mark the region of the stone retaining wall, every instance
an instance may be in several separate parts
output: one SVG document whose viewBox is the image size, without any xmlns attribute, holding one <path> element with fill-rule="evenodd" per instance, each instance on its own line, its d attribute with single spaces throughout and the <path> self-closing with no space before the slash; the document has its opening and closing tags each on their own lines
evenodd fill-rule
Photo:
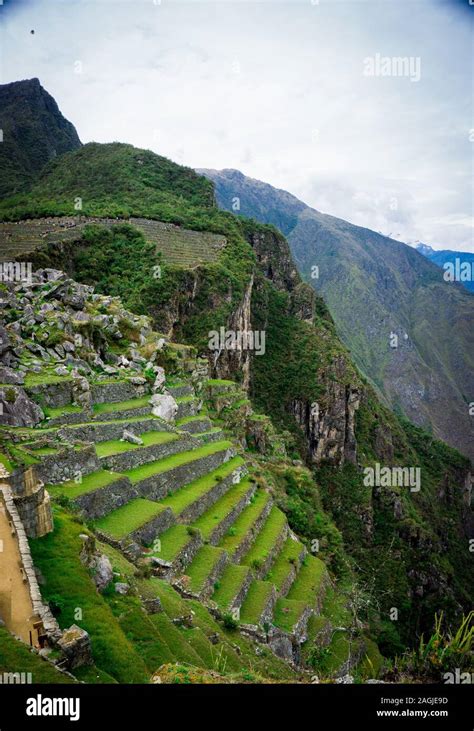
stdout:
<svg viewBox="0 0 474 731">
<path fill-rule="evenodd" d="M 186 507 L 184 511 L 179 515 L 178 522 L 183 523 L 193 523 L 234 485 L 239 483 L 244 475 L 247 473 L 247 469 L 243 467 L 238 467 L 229 475 L 220 481 L 216 481 L 215 485 L 197 500 L 190 505 Z"/>
<path fill-rule="evenodd" d="M 34 538 L 41 537 L 53 530 L 53 520 L 50 502 L 50 498 L 42 483 L 39 483 L 36 490 L 30 494 L 19 497 L 13 498 L 25 531 L 29 538 Z"/>
<path fill-rule="evenodd" d="M 69 447 L 60 449 L 56 453 L 41 457 L 41 461 L 36 467 L 36 471 L 40 479 L 49 484 L 58 484 L 70 480 L 80 474 L 85 476 L 100 469 L 100 462 L 96 454 L 94 446 L 91 444 L 78 449 Z"/>
<path fill-rule="evenodd" d="M 256 572 L 258 578 L 262 579 L 265 577 L 279 552 L 288 535 L 289 527 L 286 521 L 278 537 L 269 553 L 267 557 L 260 568 Z"/>
<path fill-rule="evenodd" d="M 314 612 L 312 608 L 308 606 L 304 610 L 302 614 L 293 627 L 291 634 L 297 644 L 301 644 L 306 641 L 307 637 L 307 628 L 308 622 L 310 618 Z"/>
<path fill-rule="evenodd" d="M 156 565 L 156 573 L 169 580 L 173 577 L 183 573 L 187 565 L 189 565 L 203 544 L 202 537 L 198 531 L 195 534 L 190 536 L 190 539 L 177 555 L 172 563 L 164 563 L 160 566 Z"/>
<path fill-rule="evenodd" d="M 188 432 L 192 434 L 203 432 L 207 431 L 211 429 L 213 425 L 208 417 L 204 417 L 198 420 L 192 421 L 178 427 L 180 430 Z"/>
<path fill-rule="evenodd" d="M 95 384 L 91 384 L 92 404 L 115 403 L 125 401 L 143 396 L 146 392 L 145 386 L 137 386 L 127 381 L 120 381 L 118 382 Z"/>
<path fill-rule="evenodd" d="M 214 591 L 214 584 L 222 574 L 226 566 L 229 562 L 229 558 L 227 552 L 223 551 L 221 555 L 214 565 L 205 582 L 198 596 L 199 599 L 208 599 Z"/>
<path fill-rule="evenodd" d="M 106 457 L 100 459 L 101 465 L 113 471 L 123 472 L 148 463 L 182 452 L 191 450 L 196 447 L 196 442 L 189 438 L 183 437 L 172 441 L 161 444 L 152 445 L 148 447 L 138 447 L 122 453 Z"/>
<path fill-rule="evenodd" d="M 266 520 L 273 506 L 273 500 L 270 498 L 262 511 L 241 542 L 232 556 L 232 561 L 235 563 L 240 563 L 241 558 L 247 553 L 255 538 L 257 536 Z"/>
<path fill-rule="evenodd" d="M 111 421 L 121 419 L 121 420 L 141 416 L 150 416 L 152 409 L 151 405 L 138 408 L 126 409 L 121 411 L 103 412 L 95 413 L 93 418 L 97 421 Z"/>
<path fill-rule="evenodd" d="M 138 543 L 145 545 L 150 545 L 156 537 L 175 524 L 175 517 L 172 510 L 168 507 L 151 520 L 136 530 L 130 533 L 128 537 Z"/>
<path fill-rule="evenodd" d="M 223 451 L 197 459 L 191 462 L 152 476 L 143 480 L 136 484 L 138 490 L 140 495 L 149 499 L 160 501 L 170 493 L 173 493 L 181 487 L 203 476 L 216 469 L 222 464 L 230 460 L 235 455 L 235 451 L 232 447 Z"/>
<path fill-rule="evenodd" d="M 40 405 L 52 408 L 56 408 L 68 405 L 73 401 L 72 380 L 65 380 L 61 382 L 48 384 L 42 384 L 34 386 L 24 386 L 24 390 L 37 401 Z"/>
<path fill-rule="evenodd" d="M 76 439 L 80 441 L 89 442 L 107 441 L 122 438 L 124 429 L 138 435 L 150 431 L 175 431 L 173 427 L 158 419 L 150 417 L 144 417 L 143 420 L 135 421 L 130 421 L 126 420 L 122 422 L 98 423 L 92 422 L 79 427 L 64 427 L 58 431 L 58 437 L 65 439 Z"/>
<path fill-rule="evenodd" d="M 209 537 L 209 541 L 212 545 L 216 545 L 224 536 L 240 514 L 250 503 L 252 497 L 257 489 L 255 483 L 250 483 L 249 488 L 245 494 L 233 508 L 213 530 Z"/>
<path fill-rule="evenodd" d="M 122 477 L 110 484 L 92 491 L 82 494 L 73 500 L 74 504 L 79 507 L 84 517 L 90 520 L 95 520 L 118 508 L 127 503 L 134 498 L 138 497 L 138 490 L 130 481 L 127 477 Z"/>
<path fill-rule="evenodd" d="M 202 402 L 197 399 L 190 401 L 182 402 L 178 403 L 178 410 L 176 416 L 176 420 L 178 420 L 185 417 L 198 415 L 199 412 L 202 406 Z"/>
<path fill-rule="evenodd" d="M 0 490 L 3 494 L 6 509 L 13 525 L 16 533 L 21 561 L 25 574 L 34 612 L 41 620 L 45 631 L 52 645 L 59 640 L 61 636 L 61 631 L 57 622 L 47 605 L 43 603 L 34 568 L 26 533 L 11 491 L 8 485 L 2 483 Z"/>
<path fill-rule="evenodd" d="M 66 413 L 60 416 L 52 418 L 47 418 L 46 423 L 47 427 L 63 426 L 82 423 L 86 422 L 90 419 L 90 415 L 84 411 L 79 411 L 81 412 Z"/>
<path fill-rule="evenodd" d="M 251 570 L 249 569 L 244 580 L 241 585 L 240 589 L 232 601 L 229 608 L 231 612 L 241 607 L 243 603 L 248 592 L 250 586 L 254 578 Z"/>
<path fill-rule="evenodd" d="M 307 549 L 303 546 L 299 556 L 298 556 L 296 564 L 291 564 L 291 569 L 288 575 L 282 585 L 279 592 L 279 597 L 283 597 L 286 596 L 295 580 L 303 561 L 307 554 Z"/>
<path fill-rule="evenodd" d="M 195 394 L 193 387 L 188 385 L 182 385 L 184 386 L 168 387 L 167 386 L 166 391 L 172 395 L 175 399 L 186 396 L 194 396 Z"/>
</svg>

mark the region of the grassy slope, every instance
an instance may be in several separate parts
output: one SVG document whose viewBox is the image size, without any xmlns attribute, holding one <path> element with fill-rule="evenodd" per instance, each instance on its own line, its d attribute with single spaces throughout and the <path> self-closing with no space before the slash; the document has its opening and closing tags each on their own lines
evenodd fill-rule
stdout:
<svg viewBox="0 0 474 731">
<path fill-rule="evenodd" d="M 4 627 L 0 627 L 0 673 L 32 673 L 32 683 L 44 684 L 70 684 L 75 682 L 69 676 L 57 670 L 48 662 L 30 651 L 27 645 L 14 638 Z"/>
<path fill-rule="evenodd" d="M 55 531 L 42 538 L 30 541 L 34 564 L 39 568 L 45 580 L 42 590 L 44 598 L 48 601 L 53 601 L 60 610 L 57 618 L 61 627 L 67 627 L 76 622 L 91 634 L 93 655 L 96 666 L 122 683 L 147 682 L 149 673 L 145 664 L 114 617 L 110 607 L 105 599 L 98 594 L 85 567 L 81 563 L 79 558 L 82 542 L 79 536 L 85 530 L 80 522 L 76 522 L 61 511 L 55 511 Z M 82 614 L 82 621 L 76 620 L 78 609 Z"/>
<path fill-rule="evenodd" d="M 148 597 L 159 596 L 165 612 L 153 615 L 144 614 L 138 594 L 132 593 L 123 597 L 109 590 L 103 595 L 98 594 L 90 577 L 79 558 L 82 542 L 78 535 L 87 529 L 65 511 L 57 510 L 55 514 L 55 532 L 43 538 L 31 541 L 33 557 L 45 580 L 42 590 L 44 597 L 60 608 L 58 622 L 64 627 L 76 622 L 90 633 L 94 658 L 98 671 L 120 682 L 146 682 L 162 663 L 173 662 L 187 663 L 209 669 L 235 673 L 243 666 L 257 669 L 263 677 L 295 678 L 294 673 L 266 649 L 260 657 L 256 656 L 251 642 L 235 632 L 224 630 L 199 602 L 183 600 L 168 583 L 157 579 L 135 579 L 133 566 L 119 553 L 109 546 L 101 544 L 100 549 L 110 557 L 114 569 L 121 574 L 120 580 L 134 584 L 142 595 Z M 173 619 L 189 615 L 192 609 L 194 613 L 193 628 L 189 629 L 172 624 Z M 217 631 L 220 645 L 214 646 L 207 637 Z M 76 620 L 73 614 L 79 607 L 82 611 L 83 619 Z M 87 676 L 89 682 L 95 682 L 94 671 Z M 241 654 L 237 654 L 234 646 L 239 646 Z"/>
</svg>

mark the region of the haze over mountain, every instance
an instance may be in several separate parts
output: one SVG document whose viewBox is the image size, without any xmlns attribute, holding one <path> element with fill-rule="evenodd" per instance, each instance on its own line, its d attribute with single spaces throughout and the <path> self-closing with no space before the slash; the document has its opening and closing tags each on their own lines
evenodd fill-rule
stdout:
<svg viewBox="0 0 474 731">
<path fill-rule="evenodd" d="M 24 190 L 35 178 L 51 159 L 68 151 L 79 149 L 81 143 L 75 128 L 61 113 L 55 100 L 41 85 L 37 77 L 32 79 L 0 85 L 0 128 L 3 132 L 3 141 L 0 145 L 0 195 L 3 196 Z"/>
<path fill-rule="evenodd" d="M 456 260 L 461 264 L 467 264 L 470 271 L 470 279 L 461 280 L 461 284 L 470 291 L 474 293 L 474 278 L 472 274 L 474 271 L 474 253 L 463 252 L 448 250 L 436 250 L 425 244 L 418 244 L 416 247 L 417 251 L 434 263 L 442 268 L 448 263 L 456 267 Z"/>
<path fill-rule="evenodd" d="M 277 226 L 287 237 L 299 271 L 324 297 L 342 338 L 360 369 L 378 388 L 390 406 L 473 458 L 474 454 L 473 421 L 469 414 L 469 403 L 474 401 L 474 347 L 472 341 L 472 324 L 474 320 L 474 297 L 459 284 L 445 282 L 438 266 L 409 246 L 311 208 L 289 193 L 245 176 L 239 171 L 226 169 L 221 171 L 199 170 L 214 182 L 219 207 Z"/>
</svg>

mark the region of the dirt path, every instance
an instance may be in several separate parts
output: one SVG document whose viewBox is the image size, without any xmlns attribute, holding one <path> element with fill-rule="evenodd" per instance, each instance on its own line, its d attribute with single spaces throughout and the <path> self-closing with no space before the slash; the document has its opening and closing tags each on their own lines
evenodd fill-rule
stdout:
<svg viewBox="0 0 474 731">
<path fill-rule="evenodd" d="M 38 634 L 34 627 L 34 623 L 37 619 L 34 613 L 27 582 L 25 581 L 21 566 L 21 559 L 16 535 L 12 535 L 9 518 L 3 499 L 2 491 L 0 489 L 0 616 L 3 620 L 8 630 L 29 644 L 38 645 Z"/>
</svg>

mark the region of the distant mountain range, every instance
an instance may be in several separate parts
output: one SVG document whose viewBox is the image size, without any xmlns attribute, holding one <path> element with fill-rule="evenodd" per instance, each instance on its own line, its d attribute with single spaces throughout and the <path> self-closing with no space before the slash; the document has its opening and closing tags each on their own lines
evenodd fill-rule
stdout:
<svg viewBox="0 0 474 731">
<path fill-rule="evenodd" d="M 417 251 L 434 263 L 445 270 L 449 274 L 451 268 L 445 268 L 445 264 L 451 264 L 455 272 L 457 262 L 459 267 L 465 264 L 466 274 L 469 269 L 471 273 L 470 278 L 463 276 L 459 277 L 461 284 L 470 291 L 474 293 L 474 278 L 472 274 L 474 271 L 474 253 L 464 252 L 460 252 L 449 250 L 436 250 L 425 244 L 418 244 L 416 247 Z"/>
<path fill-rule="evenodd" d="M 0 197 L 27 189 L 48 162 L 55 157 L 64 153 L 81 147 L 81 142 L 73 125 L 63 117 L 54 98 L 43 88 L 37 78 L 0 85 L 0 127 L 4 138 L 0 146 Z"/>
<path fill-rule="evenodd" d="M 360 369 L 378 389 L 389 405 L 474 459 L 474 421 L 469 414 L 469 403 L 474 401 L 474 346 L 472 338 L 472 325 L 474 321 L 474 297 L 457 282 L 446 282 L 437 264 L 409 246 L 313 209 L 287 192 L 245 176 L 239 171 L 226 169 L 221 171 L 203 169 L 199 171 L 214 182 L 218 206 L 262 222 L 274 224 L 286 235 L 300 272 L 324 297 L 342 338 Z"/>
</svg>

